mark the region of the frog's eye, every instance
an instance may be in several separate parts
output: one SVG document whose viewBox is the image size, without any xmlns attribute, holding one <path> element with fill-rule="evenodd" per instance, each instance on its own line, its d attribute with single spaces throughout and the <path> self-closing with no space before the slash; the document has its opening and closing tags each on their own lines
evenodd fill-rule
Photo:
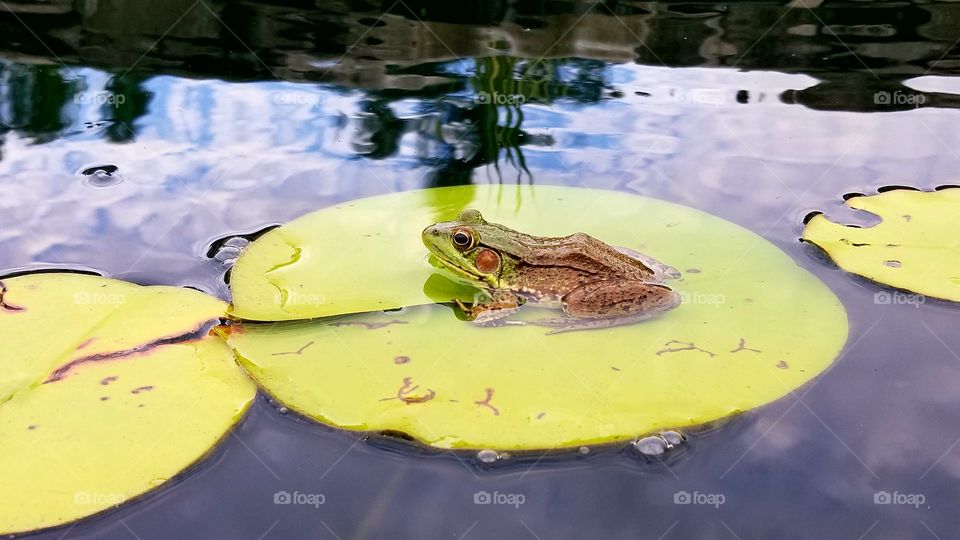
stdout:
<svg viewBox="0 0 960 540">
<path fill-rule="evenodd" d="M 467 229 L 459 229 L 454 231 L 452 237 L 452 241 L 457 248 L 461 250 L 469 249 L 473 243 L 473 236 Z"/>
</svg>

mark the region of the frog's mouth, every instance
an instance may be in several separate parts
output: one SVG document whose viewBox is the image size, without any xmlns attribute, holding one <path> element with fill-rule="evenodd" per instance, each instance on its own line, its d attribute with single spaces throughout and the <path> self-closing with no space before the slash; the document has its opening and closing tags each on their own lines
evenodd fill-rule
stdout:
<svg viewBox="0 0 960 540">
<path fill-rule="evenodd" d="M 435 252 L 432 252 L 428 257 L 428 261 L 431 265 L 449 272 L 461 278 L 468 279 L 473 285 L 478 281 L 483 281 L 483 277 L 481 274 L 471 272 L 457 265 L 452 261 L 445 258 L 441 255 Z"/>
</svg>

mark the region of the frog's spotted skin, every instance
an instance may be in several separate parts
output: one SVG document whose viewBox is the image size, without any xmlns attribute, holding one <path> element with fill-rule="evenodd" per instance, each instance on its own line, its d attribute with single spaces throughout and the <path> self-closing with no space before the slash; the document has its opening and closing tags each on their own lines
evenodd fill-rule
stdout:
<svg viewBox="0 0 960 540">
<path fill-rule="evenodd" d="M 607 327 L 634 323 L 676 307 L 680 302 L 679 295 L 662 282 L 680 275 L 675 269 L 644 255 L 622 248 L 614 248 L 584 233 L 578 233 L 563 237 L 536 237 L 485 221 L 477 210 L 464 210 L 455 221 L 437 223 L 426 228 L 422 234 L 424 244 L 439 261 L 461 279 L 479 287 L 481 291 L 471 307 L 457 302 L 468 317 L 482 325 L 525 324 L 518 321 L 506 321 L 504 317 L 517 310 L 525 301 L 560 306 L 566 317 L 530 322 L 560 331 Z"/>
</svg>

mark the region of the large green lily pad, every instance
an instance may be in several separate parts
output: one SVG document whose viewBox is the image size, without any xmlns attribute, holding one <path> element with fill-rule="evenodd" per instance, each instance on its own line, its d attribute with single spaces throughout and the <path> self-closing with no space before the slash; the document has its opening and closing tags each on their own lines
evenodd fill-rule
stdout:
<svg viewBox="0 0 960 540">
<path fill-rule="evenodd" d="M 0 281 L 0 341 L 3 351 L 0 362 L 0 533 L 7 534 L 55 526 L 111 508 L 157 487 L 202 457 L 241 416 L 255 395 L 255 387 L 236 365 L 228 347 L 216 336 L 194 335 L 224 314 L 225 303 L 195 291 L 171 287 L 144 287 L 94 276 L 71 274 L 34 274 Z"/>
<path fill-rule="evenodd" d="M 881 283 L 941 299 L 960 301 L 960 189 L 949 188 L 932 192 L 897 189 L 870 196 L 857 196 L 846 200 L 847 206 L 876 214 L 883 220 L 875 226 L 863 228 L 834 223 L 821 214 L 809 219 L 804 231 L 803 238 L 825 250 L 842 269 Z M 893 297 L 880 297 L 889 302 Z"/>
<path fill-rule="evenodd" d="M 819 281 L 773 245 L 742 227 L 688 207 L 622 193 L 557 187 L 470 186 L 408 192 L 360 200 L 303 216 L 256 241 L 240 259 L 233 277 L 235 313 L 259 319 L 313 316 L 421 305 L 400 310 L 296 322 L 236 325 L 227 338 L 243 365 L 264 388 L 289 407 L 325 423 L 349 429 L 403 432 L 435 447 L 528 450 L 617 441 L 660 429 L 701 424 L 761 405 L 785 395 L 828 367 L 847 339 L 847 317 L 837 298 Z M 582 230 L 614 245 L 638 250 L 679 268 L 684 278 L 671 284 L 685 297 L 683 305 L 655 319 L 629 326 L 549 335 L 537 325 L 479 328 L 458 319 L 447 306 L 422 306 L 456 290 L 427 263 L 419 232 L 433 221 L 452 219 L 465 207 L 478 208 L 487 219 L 535 234 L 556 236 Z M 285 290 L 287 299 L 322 297 L 325 302 L 272 304 L 270 297 Z M 533 319 L 557 313 L 526 305 L 521 316 Z"/>
</svg>

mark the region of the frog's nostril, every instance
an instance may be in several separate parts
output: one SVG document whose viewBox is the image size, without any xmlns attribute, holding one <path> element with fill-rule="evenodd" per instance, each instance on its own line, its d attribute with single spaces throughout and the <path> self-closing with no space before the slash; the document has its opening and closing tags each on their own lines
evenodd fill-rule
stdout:
<svg viewBox="0 0 960 540">
<path fill-rule="evenodd" d="M 439 236 L 440 234 L 440 232 L 438 228 L 435 227 L 431 229 L 431 233 L 435 236 Z"/>
</svg>

